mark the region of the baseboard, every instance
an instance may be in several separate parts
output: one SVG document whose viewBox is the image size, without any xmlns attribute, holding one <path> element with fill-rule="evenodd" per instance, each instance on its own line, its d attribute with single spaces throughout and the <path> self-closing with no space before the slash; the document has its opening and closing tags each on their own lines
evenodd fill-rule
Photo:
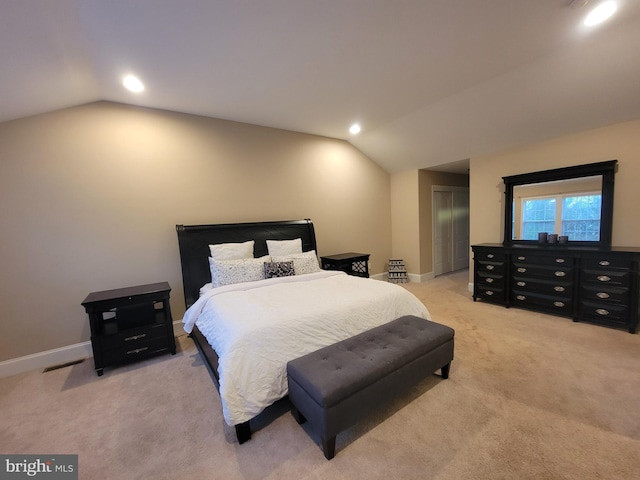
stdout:
<svg viewBox="0 0 640 480">
<path fill-rule="evenodd" d="M 433 272 L 423 274 L 416 274 L 408 273 L 407 275 L 410 282 L 420 283 L 436 278 Z M 369 277 L 377 280 L 388 281 L 388 275 L 387 272 L 376 274 Z"/>
<path fill-rule="evenodd" d="M 91 341 L 81 343 L 37 353 L 0 362 L 0 378 L 15 375 L 29 371 L 39 369 L 43 369 L 52 366 L 66 363 L 85 358 L 92 357 Z"/>
<path fill-rule="evenodd" d="M 474 286 L 473 282 L 469 282 L 468 285 L 468 291 L 472 293 L 474 292 Z"/>
<path fill-rule="evenodd" d="M 81 359 L 92 358 L 93 354 L 90 340 L 80 343 L 25 356 L 0 362 L 0 378 L 6 377 L 34 370 L 42 369 L 56 365 L 60 365 Z M 174 330 L 175 335 L 176 329 L 182 332 L 182 320 L 173 322 Z"/>
</svg>

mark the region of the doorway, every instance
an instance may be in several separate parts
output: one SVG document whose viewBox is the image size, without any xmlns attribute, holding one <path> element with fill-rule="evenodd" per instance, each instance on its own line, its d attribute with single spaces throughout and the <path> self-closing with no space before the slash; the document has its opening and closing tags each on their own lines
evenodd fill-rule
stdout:
<svg viewBox="0 0 640 480">
<path fill-rule="evenodd" d="M 434 272 L 435 276 L 469 267 L 469 189 L 465 187 L 441 186 L 432 186 L 433 221 L 433 246 Z"/>
</svg>

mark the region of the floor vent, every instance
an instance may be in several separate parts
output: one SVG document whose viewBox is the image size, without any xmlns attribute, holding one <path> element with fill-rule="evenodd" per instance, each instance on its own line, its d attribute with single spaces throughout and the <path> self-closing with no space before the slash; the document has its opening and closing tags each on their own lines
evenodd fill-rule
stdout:
<svg viewBox="0 0 640 480">
<path fill-rule="evenodd" d="M 55 370 L 82 363 L 86 359 L 80 359 L 74 361 L 48 367 L 44 369 L 42 373 L 46 373 Z"/>
</svg>

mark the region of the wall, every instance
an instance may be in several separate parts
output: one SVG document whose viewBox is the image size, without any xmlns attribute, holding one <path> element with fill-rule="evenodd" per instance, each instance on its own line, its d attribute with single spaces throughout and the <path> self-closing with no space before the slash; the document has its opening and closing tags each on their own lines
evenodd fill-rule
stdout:
<svg viewBox="0 0 640 480">
<path fill-rule="evenodd" d="M 391 175 L 391 213 L 392 223 L 391 227 L 392 237 L 392 253 L 391 258 L 404 260 L 405 267 L 410 274 L 419 273 L 420 263 L 420 220 L 419 197 L 419 178 L 418 171 L 407 171 Z"/>
<path fill-rule="evenodd" d="M 80 304 L 88 292 L 167 280 L 172 287 L 171 302 L 174 319 L 182 318 L 184 303 L 175 225 L 312 218 L 316 227 L 319 255 L 351 251 L 370 252 L 372 274 L 383 272 L 391 252 L 390 175 L 345 141 L 171 112 L 101 102 L 0 124 L 0 220 L 2 224 L 0 328 L 0 361 L 89 340 L 89 322 Z"/>
<path fill-rule="evenodd" d="M 472 158 L 470 162 L 470 228 L 471 244 L 489 242 L 502 244 L 504 227 L 503 209 L 504 191 L 502 177 L 516 174 L 616 159 L 618 160 L 618 170 L 615 176 L 615 186 L 612 243 L 619 246 L 640 246 L 640 223 L 637 216 L 637 207 L 640 202 L 640 191 L 636 182 L 640 175 L 640 119 L 579 133 L 540 143 L 495 154 Z"/>
</svg>

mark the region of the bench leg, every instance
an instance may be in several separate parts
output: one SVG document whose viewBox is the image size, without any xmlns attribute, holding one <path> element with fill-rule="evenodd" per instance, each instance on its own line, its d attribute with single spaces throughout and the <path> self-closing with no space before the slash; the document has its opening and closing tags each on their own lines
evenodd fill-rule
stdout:
<svg viewBox="0 0 640 480">
<path fill-rule="evenodd" d="M 442 367 L 441 370 L 441 375 L 443 379 L 448 379 L 450 370 L 451 363 L 448 363 L 448 364 Z"/>
<path fill-rule="evenodd" d="M 328 439 L 322 438 L 322 446 L 324 455 L 327 460 L 331 460 L 335 455 L 335 446 L 336 438 L 335 436 L 333 437 Z"/>
<path fill-rule="evenodd" d="M 297 422 L 298 424 L 302 424 L 306 422 L 306 418 L 302 415 L 296 407 L 292 405 L 291 408 L 291 412 L 294 418 Z"/>
<path fill-rule="evenodd" d="M 240 424 L 235 425 L 236 436 L 239 444 L 242 444 L 251 439 L 251 432 L 249 420 L 245 422 Z"/>
</svg>

